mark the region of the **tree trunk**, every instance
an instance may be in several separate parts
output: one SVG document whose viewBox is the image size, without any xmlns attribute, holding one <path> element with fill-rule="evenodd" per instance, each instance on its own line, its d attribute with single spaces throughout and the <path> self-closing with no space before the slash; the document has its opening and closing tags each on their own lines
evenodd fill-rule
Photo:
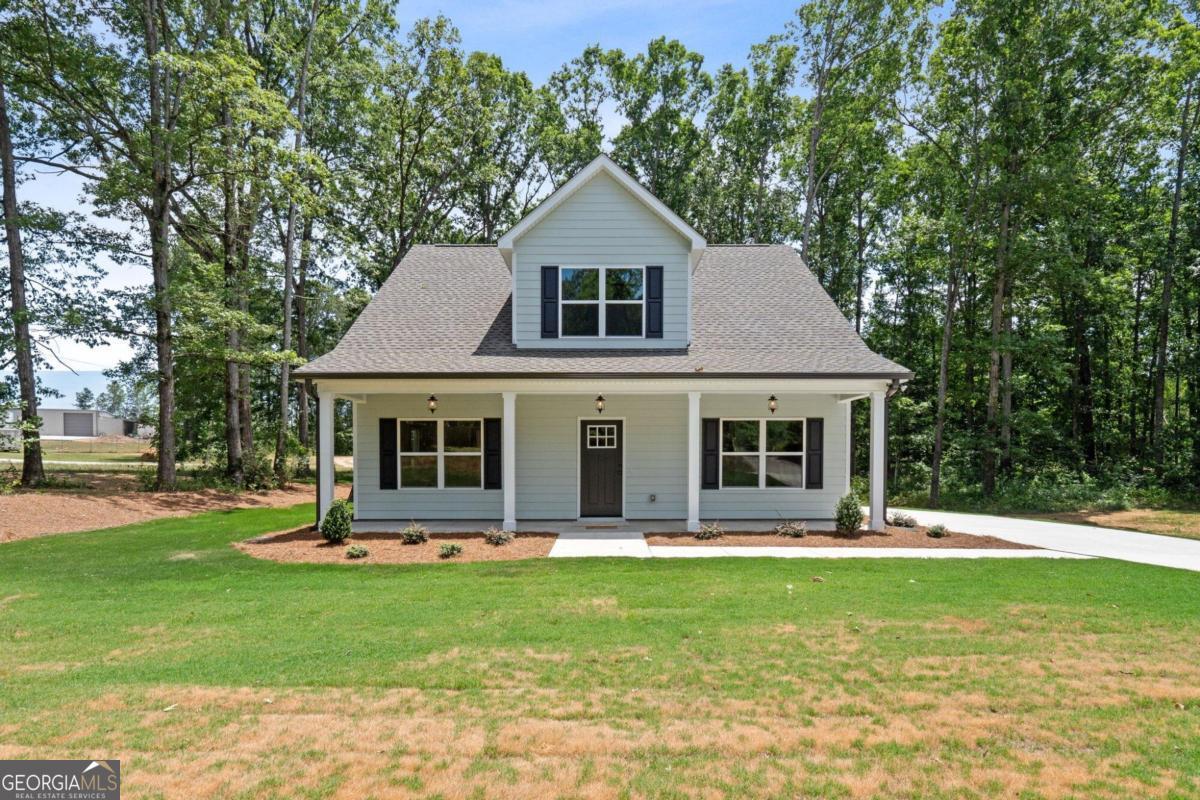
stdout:
<svg viewBox="0 0 1200 800">
<path fill-rule="evenodd" d="M 311 254 L 313 223 L 312 216 L 306 216 L 302 232 L 301 249 L 296 286 L 295 304 L 296 312 L 296 340 L 298 356 L 307 363 L 310 354 L 307 325 L 307 279 L 311 264 Z M 310 432 L 310 414 L 309 403 L 312 392 L 311 381 L 306 379 L 298 386 L 298 435 L 301 447 L 305 450 L 305 459 L 311 447 Z"/>
<path fill-rule="evenodd" d="M 286 465 L 288 422 L 290 405 L 290 365 L 286 358 L 292 347 L 291 337 L 292 329 L 295 234 L 298 205 L 294 198 L 289 198 L 284 247 L 284 266 L 281 352 L 285 355 L 280 365 L 279 408 L 279 423 L 275 448 L 274 471 L 276 481 L 281 484 L 286 481 Z M 319 0 L 314 0 L 310 10 L 305 46 L 297 87 L 297 120 L 293 150 L 298 156 L 303 150 L 308 71 Z"/>
<path fill-rule="evenodd" d="M 3 180 L 3 213 L 9 265 L 14 354 L 21 404 L 20 413 L 23 449 L 22 486 L 31 487 L 44 483 L 45 479 L 40 439 L 36 384 L 26 291 L 23 254 L 16 196 L 16 172 L 4 83 L 0 80 L 0 168 Z"/>
<path fill-rule="evenodd" d="M 236 311 L 241 290 L 237 249 L 240 245 L 238 225 L 239 218 L 238 197 L 239 185 L 233 173 L 234 153 L 234 133 L 231 109 L 226 104 L 222 116 L 222 142 L 225 158 L 223 181 L 224 206 L 223 211 L 222 249 L 225 293 L 224 306 L 230 312 Z M 236 486 L 243 485 L 245 476 L 242 446 L 239 401 L 239 371 L 237 361 L 232 356 L 240 349 L 240 332 L 235 313 L 231 313 L 227 325 L 225 346 L 228 354 L 225 363 L 224 405 L 225 409 L 225 434 L 227 455 L 226 478 Z M 231 10 L 227 6 L 223 11 L 223 37 L 229 39 Z"/>
<path fill-rule="evenodd" d="M 1009 345 L 1004 339 L 1007 288 L 1006 259 L 1009 234 L 1010 206 L 1006 199 L 1001 204 L 998 230 L 997 249 L 995 259 L 996 270 L 991 317 L 991 344 L 989 360 L 989 375 L 986 417 L 988 436 L 983 455 L 983 492 L 989 497 L 993 495 L 996 487 L 997 445 L 1000 439 L 998 419 L 1000 414 L 1002 348 Z"/>
<path fill-rule="evenodd" d="M 1180 123 L 1173 192 L 1167 247 L 1163 267 L 1162 287 L 1157 329 L 1153 386 L 1153 404 L 1151 438 L 1156 462 L 1162 467 L 1165 451 L 1163 437 L 1168 338 L 1179 221 L 1186 159 L 1188 155 L 1189 141 L 1195 120 L 1191 110 L 1194 84 L 1187 87 Z"/>
<path fill-rule="evenodd" d="M 937 393 L 933 452 L 932 456 L 929 500 L 931 507 L 936 508 L 940 505 L 940 494 L 941 464 L 943 456 L 946 401 L 948 389 L 948 362 L 952 344 L 954 317 L 958 296 L 958 287 L 959 283 L 958 270 L 952 268 L 947 287 L 946 305 L 939 359 L 939 376 Z"/>
<path fill-rule="evenodd" d="M 802 225 L 801 240 L 801 255 L 804 262 L 809 263 L 813 216 L 817 192 L 817 172 L 818 166 L 817 151 L 822 135 L 822 120 L 825 100 L 824 93 L 824 73 L 818 81 L 816 96 L 813 101 L 813 117 L 808 139 L 807 166 L 805 188 L 805 206 Z"/>
<path fill-rule="evenodd" d="M 160 49 L 158 23 L 161 11 L 160 0 L 144 0 L 145 46 L 148 65 L 149 127 L 149 142 L 151 153 L 151 201 L 147 216 L 151 250 L 158 375 L 158 456 L 156 488 L 160 490 L 174 489 L 176 482 L 174 407 L 175 385 L 173 367 L 173 351 L 170 288 L 169 212 L 171 190 L 171 146 L 165 109 L 164 90 L 168 82 L 157 60 Z"/>
<path fill-rule="evenodd" d="M 1142 311 L 1144 296 L 1144 273 L 1139 265 L 1134 284 L 1135 303 L 1131 334 L 1132 342 L 1132 365 L 1130 370 L 1129 393 L 1128 401 L 1129 411 L 1128 446 L 1130 457 L 1136 457 L 1139 453 L 1138 406 L 1138 385 L 1141 372 L 1141 343 L 1140 332 L 1142 321 Z"/>
</svg>

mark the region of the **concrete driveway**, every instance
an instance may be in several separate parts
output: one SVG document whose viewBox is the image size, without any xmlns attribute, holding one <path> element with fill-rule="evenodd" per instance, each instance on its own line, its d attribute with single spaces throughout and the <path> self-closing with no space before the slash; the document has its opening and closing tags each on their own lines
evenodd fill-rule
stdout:
<svg viewBox="0 0 1200 800">
<path fill-rule="evenodd" d="M 1200 541 L 1138 532 L 1056 522 L 917 509 L 888 509 L 910 514 L 922 525 L 943 524 L 952 531 L 971 534 L 990 535 L 1023 544 L 1065 552 L 1196 571 L 1200 571 Z"/>
</svg>

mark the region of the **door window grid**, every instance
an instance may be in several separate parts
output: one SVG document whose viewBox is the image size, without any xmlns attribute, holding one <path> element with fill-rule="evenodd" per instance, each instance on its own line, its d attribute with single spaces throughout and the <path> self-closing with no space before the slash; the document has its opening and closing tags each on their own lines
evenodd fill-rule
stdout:
<svg viewBox="0 0 1200 800">
<path fill-rule="evenodd" d="M 587 445 L 589 449 L 615 449 L 617 445 L 616 425 L 595 425 L 589 424 L 587 428 Z"/>
</svg>

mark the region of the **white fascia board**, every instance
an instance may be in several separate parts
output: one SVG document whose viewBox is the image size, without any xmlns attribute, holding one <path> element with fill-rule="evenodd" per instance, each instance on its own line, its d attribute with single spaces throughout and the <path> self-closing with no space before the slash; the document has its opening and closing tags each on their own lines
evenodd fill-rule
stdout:
<svg viewBox="0 0 1200 800">
<path fill-rule="evenodd" d="M 890 385 L 890 379 L 852 378 L 811 379 L 807 378 L 697 378 L 688 376 L 638 379 L 624 378 L 487 378 L 469 379 L 431 376 L 427 378 L 334 378 L 316 381 L 320 390 L 331 392 L 339 396 L 361 396 L 377 394 L 489 394 L 507 392 L 522 394 L 676 394 L 694 392 L 705 394 L 799 394 L 850 395 L 886 390 Z"/>
<path fill-rule="evenodd" d="M 513 249 L 516 241 L 593 178 L 602 172 L 609 175 L 686 239 L 690 246 L 689 258 L 690 266 L 694 270 L 706 247 L 706 240 L 694 229 L 606 155 L 601 154 L 525 216 L 498 240 L 498 249 L 511 271 Z"/>
</svg>

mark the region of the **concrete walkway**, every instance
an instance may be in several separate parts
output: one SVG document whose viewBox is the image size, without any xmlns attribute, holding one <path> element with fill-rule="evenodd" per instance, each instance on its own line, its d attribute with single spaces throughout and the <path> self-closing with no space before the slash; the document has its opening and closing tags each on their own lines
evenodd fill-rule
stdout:
<svg viewBox="0 0 1200 800">
<path fill-rule="evenodd" d="M 910 514 L 922 525 L 943 524 L 951 530 L 963 533 L 994 536 L 1014 542 L 1066 553 L 1108 558 L 1153 565 L 1200 571 L 1200 541 L 1168 536 L 1047 521 L 914 509 L 889 509 Z"/>
<path fill-rule="evenodd" d="M 621 530 L 561 531 L 550 552 L 548 557 L 624 557 L 647 558 L 652 555 L 642 532 Z"/>
<path fill-rule="evenodd" d="M 753 557 L 796 558 L 909 558 L 932 559 L 959 558 L 973 559 L 988 558 L 1049 558 L 1082 559 L 1089 556 L 1046 550 L 947 548 L 898 548 L 844 547 L 699 546 L 649 546 L 649 556 L 657 558 Z"/>
</svg>

